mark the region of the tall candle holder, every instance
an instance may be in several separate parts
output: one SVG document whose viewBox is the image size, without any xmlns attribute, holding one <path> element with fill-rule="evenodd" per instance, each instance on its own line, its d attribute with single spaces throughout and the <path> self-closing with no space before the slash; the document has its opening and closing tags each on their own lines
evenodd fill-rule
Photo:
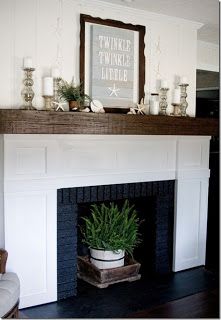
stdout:
<svg viewBox="0 0 221 320">
<path fill-rule="evenodd" d="M 25 77 L 23 81 L 23 83 L 25 87 L 22 89 L 21 94 L 24 100 L 25 104 L 26 105 L 22 106 L 22 109 L 27 110 L 36 110 L 36 108 L 32 105 L 32 101 L 34 97 L 34 92 L 32 88 L 34 83 L 33 78 L 32 80 L 33 70 L 34 72 L 35 68 L 24 68 Z"/>
<path fill-rule="evenodd" d="M 168 88 L 160 88 L 160 100 L 159 104 L 160 110 L 159 114 L 162 115 L 166 115 L 166 110 L 168 105 L 167 102 L 167 91 L 170 89 Z"/>
<path fill-rule="evenodd" d="M 181 89 L 181 98 L 180 103 L 181 101 L 180 106 L 181 116 L 187 116 L 186 111 L 186 110 L 188 106 L 188 104 L 186 100 L 187 96 L 187 88 L 189 85 L 190 84 L 183 83 L 179 85 Z"/>
<path fill-rule="evenodd" d="M 44 109 L 47 111 L 52 111 L 54 107 L 53 106 L 52 102 L 53 98 L 53 96 L 43 95 L 44 100 L 45 104 L 44 105 Z"/>
<path fill-rule="evenodd" d="M 53 101 L 54 103 L 52 109 L 55 110 L 57 109 L 56 104 L 59 104 L 60 100 L 59 99 L 58 91 L 59 83 L 61 79 L 62 78 L 56 77 L 54 78 L 53 79 Z"/>
</svg>

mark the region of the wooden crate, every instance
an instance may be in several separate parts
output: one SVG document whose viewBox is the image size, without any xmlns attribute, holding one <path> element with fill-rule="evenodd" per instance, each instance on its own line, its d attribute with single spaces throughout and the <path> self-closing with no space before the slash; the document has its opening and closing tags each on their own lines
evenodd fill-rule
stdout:
<svg viewBox="0 0 221 320">
<path fill-rule="evenodd" d="M 105 288 L 112 284 L 121 282 L 126 281 L 135 281 L 140 279 L 141 275 L 139 274 L 140 264 L 131 258 L 125 258 L 125 265 L 121 267 L 108 269 L 99 269 L 91 263 L 88 256 L 78 256 L 78 277 L 95 286 L 101 288 Z"/>
</svg>

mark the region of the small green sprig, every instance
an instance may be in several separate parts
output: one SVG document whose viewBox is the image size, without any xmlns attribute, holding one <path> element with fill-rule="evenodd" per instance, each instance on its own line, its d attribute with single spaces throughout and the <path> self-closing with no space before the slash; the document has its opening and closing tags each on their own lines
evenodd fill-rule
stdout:
<svg viewBox="0 0 221 320">
<path fill-rule="evenodd" d="M 71 101 L 78 101 L 80 104 L 84 103 L 85 100 L 91 101 L 91 98 L 88 96 L 90 95 L 85 94 L 84 91 L 82 83 L 78 85 L 75 85 L 73 82 L 69 83 L 61 78 L 60 77 L 58 84 L 58 94 L 60 98 L 68 102 Z"/>
</svg>

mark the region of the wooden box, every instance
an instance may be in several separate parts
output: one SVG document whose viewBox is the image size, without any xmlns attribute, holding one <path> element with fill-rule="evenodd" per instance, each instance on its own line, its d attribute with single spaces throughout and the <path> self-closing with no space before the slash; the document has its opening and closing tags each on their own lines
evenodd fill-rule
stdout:
<svg viewBox="0 0 221 320">
<path fill-rule="evenodd" d="M 105 288 L 112 284 L 125 281 L 135 281 L 140 279 L 141 275 L 139 274 L 140 264 L 131 258 L 126 257 L 125 261 L 125 265 L 121 267 L 109 269 L 99 269 L 91 263 L 88 256 L 78 256 L 78 277 L 95 286 L 101 288 Z"/>
</svg>

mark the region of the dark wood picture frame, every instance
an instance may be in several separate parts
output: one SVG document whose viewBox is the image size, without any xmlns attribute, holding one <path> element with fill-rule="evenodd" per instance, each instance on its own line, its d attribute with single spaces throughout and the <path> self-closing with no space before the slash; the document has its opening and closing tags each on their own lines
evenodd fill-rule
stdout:
<svg viewBox="0 0 221 320">
<path fill-rule="evenodd" d="M 80 14 L 80 81 L 84 88 L 85 82 L 85 28 L 85 24 L 88 23 L 96 24 L 113 27 L 136 31 L 138 32 L 139 51 L 138 56 L 139 60 L 138 69 L 138 96 L 139 102 L 144 96 L 145 73 L 145 65 L 144 46 L 145 26 L 129 24 L 123 23 L 124 22 L 108 19 L 104 20 L 104 19 L 93 17 L 89 15 Z"/>
</svg>

